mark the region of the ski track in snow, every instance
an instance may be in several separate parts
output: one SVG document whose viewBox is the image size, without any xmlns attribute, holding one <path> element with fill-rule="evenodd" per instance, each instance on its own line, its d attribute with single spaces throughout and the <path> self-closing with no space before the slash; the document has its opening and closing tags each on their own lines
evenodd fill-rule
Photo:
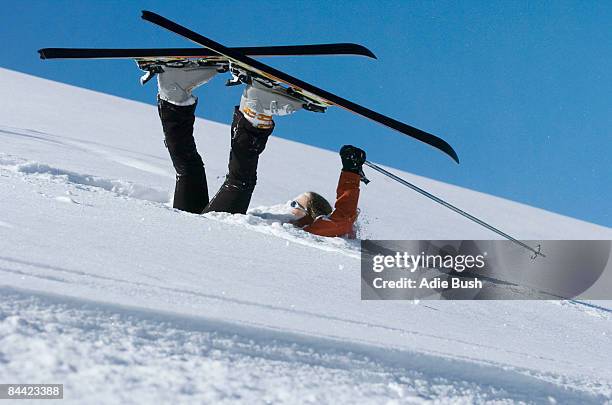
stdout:
<svg viewBox="0 0 612 405">
<path fill-rule="evenodd" d="M 122 403 L 232 403 L 239 401 L 246 403 L 374 403 L 390 401 L 394 403 L 556 403 L 558 397 L 577 403 L 599 403 L 604 398 L 562 388 L 509 370 L 505 371 L 481 365 L 462 370 L 463 378 L 456 378 L 458 364 L 447 363 L 449 372 L 440 372 L 441 366 L 422 367 L 436 360 L 392 351 L 377 353 L 366 347 L 319 339 L 298 340 L 251 329 L 238 330 L 176 315 L 151 312 L 4 288 L 0 288 L 0 374 L 1 381 L 22 381 L 43 380 L 50 383 L 62 383 L 67 394 L 63 400 L 69 403 L 96 402 L 111 398 Z M 91 387 L 98 387 L 92 397 Z"/>
<path fill-rule="evenodd" d="M 16 163 L 19 161 L 6 156 L 0 156 L 0 166 L 6 169 L 29 176 L 56 182 L 62 182 L 80 187 L 92 187 L 101 189 L 112 192 L 118 195 L 144 200 L 163 203 L 168 202 L 168 192 L 165 190 L 160 190 L 139 185 L 128 181 L 120 180 L 107 179 L 91 175 L 78 173 L 50 166 L 46 164 L 37 162 L 27 162 Z"/>
<path fill-rule="evenodd" d="M 0 135 L 5 135 L 21 138 L 27 138 L 52 144 L 67 150 L 76 150 L 97 155 L 111 162 L 114 162 L 146 172 L 167 177 L 174 177 L 174 174 L 155 165 L 147 162 L 141 158 L 152 159 L 160 159 L 159 157 L 150 155 L 145 155 L 139 158 L 133 151 L 121 148 L 114 147 L 96 142 L 81 140 L 69 137 L 56 135 L 45 132 L 27 128 L 18 128 L 0 125 Z"/>
</svg>

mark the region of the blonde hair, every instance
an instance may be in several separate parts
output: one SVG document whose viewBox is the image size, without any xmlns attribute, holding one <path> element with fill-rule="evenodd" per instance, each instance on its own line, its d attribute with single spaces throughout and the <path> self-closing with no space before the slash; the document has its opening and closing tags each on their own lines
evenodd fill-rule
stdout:
<svg viewBox="0 0 612 405">
<path fill-rule="evenodd" d="M 324 197 L 317 193 L 312 191 L 305 193 L 308 197 L 308 202 L 305 208 L 310 216 L 315 219 L 320 216 L 325 215 L 329 215 L 334 210 L 330 204 Z"/>
</svg>

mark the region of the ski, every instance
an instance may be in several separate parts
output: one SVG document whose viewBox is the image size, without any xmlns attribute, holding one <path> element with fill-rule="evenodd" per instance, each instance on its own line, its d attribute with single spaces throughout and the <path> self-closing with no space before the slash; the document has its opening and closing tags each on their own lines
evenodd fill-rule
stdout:
<svg viewBox="0 0 612 405">
<path fill-rule="evenodd" d="M 144 49 L 140 48 L 128 49 L 62 48 L 43 48 L 38 51 L 41 59 L 142 59 L 165 58 L 202 58 L 219 57 L 219 53 L 203 48 L 162 48 Z M 292 45 L 278 46 L 240 47 L 230 48 L 239 53 L 256 57 L 283 56 L 306 56 L 329 55 L 350 55 L 363 56 L 376 59 L 375 55 L 367 48 L 359 44 L 347 43 L 332 43 L 330 44 Z"/>
<path fill-rule="evenodd" d="M 226 47 L 212 40 L 155 13 L 146 10 L 141 13 L 143 19 L 184 37 L 227 58 L 231 64 L 239 68 L 232 72 L 237 80 L 249 80 L 249 75 L 257 75 L 279 83 L 289 86 L 288 90 L 313 101 L 313 107 L 323 107 L 327 105 L 335 105 L 374 121 L 434 147 L 445 153 L 459 164 L 459 159 L 454 149 L 444 140 L 436 136 L 357 104 L 305 82 L 290 75 L 251 58 L 231 48 Z"/>
</svg>

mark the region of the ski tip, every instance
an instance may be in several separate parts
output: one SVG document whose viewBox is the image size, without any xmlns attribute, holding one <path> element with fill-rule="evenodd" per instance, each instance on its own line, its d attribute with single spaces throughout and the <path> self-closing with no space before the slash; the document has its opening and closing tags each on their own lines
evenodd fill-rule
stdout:
<svg viewBox="0 0 612 405">
<path fill-rule="evenodd" d="M 161 21 L 169 21 L 164 17 L 154 12 L 146 10 L 142 10 L 141 18 L 147 21 L 152 23 L 157 24 Z"/>
<path fill-rule="evenodd" d="M 450 147 L 450 151 L 448 152 L 450 157 L 458 164 L 460 164 L 460 162 L 457 154 L 452 147 Z"/>
<path fill-rule="evenodd" d="M 39 54 L 40 59 L 47 59 L 46 54 L 45 55 L 46 48 L 42 48 L 37 51 Z"/>
<path fill-rule="evenodd" d="M 366 47 L 362 45 L 356 44 L 351 44 L 356 48 L 360 50 L 360 54 L 363 56 L 365 56 L 374 59 L 378 59 L 376 55 L 369 49 Z"/>
<path fill-rule="evenodd" d="M 425 141 L 428 144 L 435 147 L 446 154 L 454 160 L 458 164 L 460 164 L 459 158 L 457 153 L 449 143 L 438 137 L 434 135 L 430 135 L 433 137 L 433 142 Z"/>
<path fill-rule="evenodd" d="M 146 10 L 142 10 L 141 13 L 141 18 L 145 19 L 145 20 L 151 17 L 157 16 L 157 14 L 153 12 Z"/>
<path fill-rule="evenodd" d="M 430 145 L 435 147 L 446 154 L 450 157 L 458 164 L 460 164 L 460 162 L 457 154 L 453 147 L 441 138 L 435 137 L 435 141 L 433 143 L 427 142 L 425 142 L 430 144 Z"/>
<path fill-rule="evenodd" d="M 339 52 L 338 54 L 356 55 L 363 56 L 374 59 L 378 59 L 371 50 L 362 45 L 351 42 L 335 44 L 329 44 L 329 46 L 340 46 L 344 48 L 343 51 Z M 351 52 L 347 52 L 348 49 Z"/>
<path fill-rule="evenodd" d="M 362 56 L 374 59 L 378 59 L 372 51 L 366 47 L 362 45 L 354 43 L 330 43 L 328 44 L 323 44 L 305 45 L 300 47 L 305 48 L 322 48 L 321 53 L 313 52 L 312 55 L 326 54 L 329 55 L 355 55 Z M 327 50 L 327 52 L 323 52 L 323 49 Z M 308 53 L 304 53 L 305 56 Z"/>
<path fill-rule="evenodd" d="M 366 47 L 360 44 L 354 43 L 340 43 L 336 44 L 328 44 L 323 46 L 337 47 L 338 54 L 357 55 L 366 57 L 374 59 L 378 59 L 376 55 L 372 51 Z"/>
<path fill-rule="evenodd" d="M 436 148 L 444 153 L 454 160 L 458 165 L 460 162 L 458 155 L 451 145 L 442 139 L 434 135 L 429 135 L 434 138 L 427 140 L 416 138 Z"/>
</svg>

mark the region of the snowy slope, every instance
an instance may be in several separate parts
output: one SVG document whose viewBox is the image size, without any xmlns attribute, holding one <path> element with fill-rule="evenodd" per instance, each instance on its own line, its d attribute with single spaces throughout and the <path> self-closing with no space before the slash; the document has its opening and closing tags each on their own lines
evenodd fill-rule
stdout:
<svg viewBox="0 0 612 405">
<path fill-rule="evenodd" d="M 593 306 L 567 302 L 360 302 L 358 242 L 316 237 L 275 221 L 275 206 L 308 189 L 333 197 L 340 160 L 335 153 L 273 137 L 261 160 L 258 184 L 249 216 L 214 214 L 199 216 L 173 210 L 169 202 L 174 180 L 155 107 L 0 69 L 0 140 L 0 381 L 65 383 L 65 398 L 74 404 L 93 397 L 95 402 L 187 402 L 347 402 L 422 401 L 463 402 L 498 400 L 598 403 L 612 399 L 612 305 L 606 301 Z M 360 227 L 361 237 L 392 239 L 490 239 L 495 235 L 395 184 L 372 174 L 373 182 L 362 192 Z M 520 204 L 397 171 L 404 177 L 523 239 L 610 239 L 612 230 Z M 228 162 L 229 127 L 199 119 L 196 123 L 196 140 L 205 160 L 211 194 L 220 185 Z M 300 132 L 288 122 L 281 127 Z"/>
</svg>

